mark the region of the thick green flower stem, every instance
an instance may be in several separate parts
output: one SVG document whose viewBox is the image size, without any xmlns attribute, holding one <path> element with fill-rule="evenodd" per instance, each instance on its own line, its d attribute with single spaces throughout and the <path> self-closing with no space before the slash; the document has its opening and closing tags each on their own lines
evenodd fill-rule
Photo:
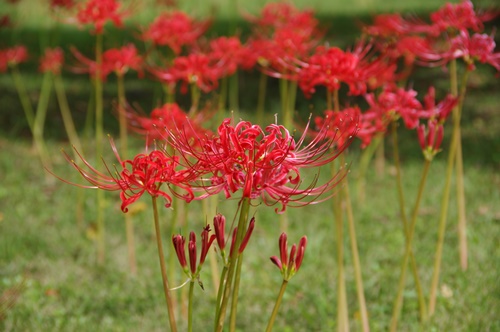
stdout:
<svg viewBox="0 0 500 332">
<path fill-rule="evenodd" d="M 278 313 L 279 308 L 281 304 L 283 296 L 285 292 L 288 282 L 287 280 L 283 280 L 279 293 L 277 298 L 270 318 L 266 329 L 266 332 L 271 332 L 274 324 L 275 319 Z"/>
<path fill-rule="evenodd" d="M 175 101 L 175 87 L 173 87 L 167 84 L 163 84 L 162 86 L 165 94 L 164 99 L 165 97 L 164 102 L 167 103 L 174 103 Z"/>
<path fill-rule="evenodd" d="M 414 235 L 418 212 L 426 181 L 431 162 L 431 161 L 426 159 L 425 162 L 418 190 L 417 196 L 411 217 L 408 233 L 403 260 L 401 266 L 401 270 L 396 299 L 394 304 L 392 317 L 391 320 L 390 331 L 393 332 L 397 331 L 397 326 L 403 302 L 403 292 L 405 287 L 407 267 L 411 256 L 413 239 Z"/>
<path fill-rule="evenodd" d="M 52 85 L 51 73 L 49 72 L 44 74 L 39 98 L 35 116 L 34 129 L 33 133 L 35 146 L 36 146 L 39 156 L 43 165 L 48 168 L 51 168 L 50 161 L 45 143 L 43 137 L 44 126 L 49 102 Z"/>
<path fill-rule="evenodd" d="M 217 294 L 220 281 L 219 279 L 220 275 L 217 263 L 217 256 L 215 250 L 210 250 L 208 253 L 208 259 L 210 264 L 210 268 L 212 277 L 213 288 L 216 296 Z M 208 221 L 210 217 L 215 215 L 217 200 L 217 195 L 212 195 L 207 198 L 208 199 L 204 199 L 200 202 L 202 203 L 203 217 Z"/>
<path fill-rule="evenodd" d="M 122 74 L 117 75 L 118 104 L 120 144 L 120 152 L 122 160 L 126 160 L 128 156 L 128 142 L 127 123 L 125 111 L 125 105 L 126 101 L 124 83 L 124 78 Z M 137 268 L 135 250 L 135 244 L 134 227 L 131 216 L 128 214 L 124 214 L 126 232 L 127 246 L 129 265 L 131 275 L 134 276 L 137 274 Z"/>
<path fill-rule="evenodd" d="M 351 247 L 354 271 L 355 275 L 357 294 L 359 304 L 360 308 L 362 327 L 363 332 L 370 332 L 368 313 L 364 292 L 364 288 L 362 278 L 362 274 L 357 242 L 356 235 L 353 212 L 352 203 L 350 197 L 349 186 L 346 178 L 344 186 L 344 197 L 346 205 L 346 211 L 348 223 L 349 231 L 349 235 Z"/>
<path fill-rule="evenodd" d="M 450 63 L 450 89 L 453 96 L 458 96 L 459 102 L 453 111 L 453 133 L 457 132 L 456 153 L 455 160 L 450 162 L 456 162 L 456 181 L 458 217 L 458 230 L 459 248 L 460 262 L 462 270 L 466 270 L 468 263 L 467 251 L 466 220 L 466 207 L 464 185 L 464 180 L 463 159 L 461 139 L 461 127 L 460 123 L 462 107 L 466 92 L 466 85 L 470 71 L 466 70 L 462 78 L 459 94 L 458 90 L 457 67 L 456 59 Z"/>
<path fill-rule="evenodd" d="M 191 107 L 188 114 L 190 115 L 188 116 L 193 116 L 198 111 L 200 96 L 201 98 L 201 93 L 199 88 L 198 87 L 195 83 L 191 83 L 190 85 L 191 95 Z"/>
<path fill-rule="evenodd" d="M 448 212 L 451 181 L 456 158 L 456 154 L 458 150 L 457 146 L 460 140 L 460 130 L 454 130 L 452 134 L 452 139 L 448 156 L 445 184 L 442 200 L 438 230 L 438 239 L 435 257 L 429 300 L 429 316 L 432 317 L 435 311 L 437 292 L 438 287 L 444 239 L 446 228 L 447 214 Z M 461 94 L 458 107 L 457 116 L 453 118 L 454 123 L 460 123 L 460 109 L 462 105 L 464 94 Z M 465 86 L 461 88 L 465 91 Z"/>
<path fill-rule="evenodd" d="M 241 273 L 243 258 L 243 253 L 239 255 L 236 269 L 235 278 L 231 302 L 230 321 L 230 327 L 229 331 L 231 332 L 235 332 L 236 328 L 237 307 L 238 301 L 239 289 L 241 277 Z"/>
<path fill-rule="evenodd" d="M 233 286 L 233 280 L 240 277 L 235 275 L 238 259 L 242 258 L 238 253 L 238 249 L 244 237 L 248 224 L 248 220 L 250 204 L 250 198 L 246 197 L 241 200 L 240 213 L 237 232 L 234 249 L 229 259 L 229 265 L 223 294 L 218 314 L 216 317 L 216 331 L 221 332 L 223 328 L 225 317 L 229 299 L 235 290 Z"/>
<path fill-rule="evenodd" d="M 157 204 L 157 197 L 151 195 L 152 200 L 154 219 L 156 239 L 160 266 L 162 277 L 164 292 L 165 297 L 167 306 L 169 321 L 170 329 L 172 332 L 176 332 L 177 330 L 175 319 L 174 310 L 170 293 L 167 275 L 165 264 L 165 261 L 161 236 L 159 220 Z"/>
<path fill-rule="evenodd" d="M 258 91 L 257 109 L 256 111 L 257 119 L 257 123 L 261 125 L 263 125 L 264 119 L 264 112 L 266 93 L 267 84 L 268 76 L 265 74 L 261 72 L 260 75 Z"/>
<path fill-rule="evenodd" d="M 404 195 L 402 182 L 401 167 L 399 155 L 399 149 L 397 129 L 397 121 L 391 121 L 391 131 L 393 143 L 393 157 L 396 170 L 396 175 L 399 206 L 400 206 L 400 215 L 406 242 L 408 239 L 409 231 L 408 228 L 408 223 L 405 206 L 406 206 Z M 416 261 L 413 250 L 411 248 L 410 257 L 410 262 L 415 283 L 419 304 L 420 320 L 423 322 L 427 320 L 427 312 L 426 303 L 420 280 Z"/>
<path fill-rule="evenodd" d="M 96 35 L 96 62 L 95 85 L 95 130 L 96 158 L 98 159 L 102 157 L 103 136 L 103 84 L 101 78 L 100 66 L 102 62 L 102 53 L 103 35 L 101 33 Z M 101 190 L 97 190 L 97 204 L 96 225 L 97 239 L 96 237 L 97 251 L 97 263 L 100 265 L 104 264 L 105 256 L 105 238 L 104 215 L 104 192 Z"/>
<path fill-rule="evenodd" d="M 16 65 L 12 65 L 11 68 L 11 72 L 15 86 L 19 96 L 22 107 L 26 117 L 27 122 L 29 126 L 31 132 L 33 135 L 34 130 L 35 114 L 25 87 L 22 81 L 21 75 Z"/>
<path fill-rule="evenodd" d="M 295 104 L 297 85 L 297 81 L 291 81 L 284 79 L 280 79 L 280 94 L 282 110 L 282 119 L 283 117 L 282 123 L 288 130 L 292 130 L 293 124 L 293 115 Z"/>
<path fill-rule="evenodd" d="M 77 133 L 68 103 L 61 76 L 58 74 L 53 76 L 54 86 L 62 118 L 65 129 L 71 145 L 75 147 L 80 153 L 83 153 L 82 146 L 79 137 Z"/>
<path fill-rule="evenodd" d="M 194 280 L 190 280 L 189 291 L 188 310 L 188 332 L 192 332 L 193 330 L 192 323 L 193 303 L 193 296 L 194 284 L 195 284 Z"/>
<path fill-rule="evenodd" d="M 382 134 L 378 134 L 372 141 L 363 151 L 360 158 L 357 177 L 357 195 L 358 203 L 364 203 L 365 199 L 365 194 L 366 174 L 371 161 L 376 151 L 378 146 L 382 140 Z"/>
<path fill-rule="evenodd" d="M 379 178 L 383 178 L 384 174 L 385 164 L 385 158 L 384 139 L 384 135 L 380 135 L 380 142 L 377 147 L 375 154 L 375 172 L 378 177 Z"/>
<path fill-rule="evenodd" d="M 334 219 L 335 221 L 336 234 L 337 252 L 337 262 L 338 266 L 337 269 L 338 273 L 337 278 L 337 326 L 339 332 L 344 332 L 349 331 L 349 324 L 348 315 L 347 300 L 344 271 L 344 255 L 343 232 L 342 196 L 342 192 L 339 192 L 337 195 L 332 197 Z M 337 173 L 337 162 L 331 162 L 331 169 L 332 175 Z"/>
<path fill-rule="evenodd" d="M 215 322 L 214 331 L 217 327 L 217 322 L 218 324 L 217 318 L 219 317 L 220 313 L 220 309 L 222 298 L 225 288 L 225 283 L 228 270 L 228 266 L 226 265 L 225 265 L 222 271 L 220 276 L 216 302 L 216 310 L 215 315 L 216 319 Z"/>
</svg>

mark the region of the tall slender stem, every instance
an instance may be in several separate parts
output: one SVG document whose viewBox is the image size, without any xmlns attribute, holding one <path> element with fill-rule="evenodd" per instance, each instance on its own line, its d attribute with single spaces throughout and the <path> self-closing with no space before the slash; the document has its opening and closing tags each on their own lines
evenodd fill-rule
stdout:
<svg viewBox="0 0 500 332">
<path fill-rule="evenodd" d="M 456 162 L 456 156 L 460 139 L 460 132 L 459 128 L 461 115 L 461 110 L 465 94 L 468 75 L 468 71 L 463 75 L 461 90 L 458 104 L 453 112 L 453 119 L 454 129 L 458 128 L 457 130 L 453 130 L 448 157 L 445 184 L 441 205 L 441 209 L 438 230 L 438 239 L 435 257 L 429 300 L 429 316 L 432 317 L 435 311 L 437 292 L 438 287 L 444 241 L 449 203 L 449 199 L 451 183 L 451 178 L 453 173 L 453 169 Z"/>
<path fill-rule="evenodd" d="M 83 153 L 81 143 L 75 127 L 74 123 L 68 103 L 62 80 L 60 74 L 53 75 L 54 81 L 54 86 L 64 126 L 70 142 L 80 153 Z"/>
<path fill-rule="evenodd" d="M 11 68 L 11 72 L 16 89 L 18 93 L 25 116 L 31 132 L 33 134 L 34 130 L 35 114 L 29 98 L 29 96 L 24 85 L 22 81 L 21 75 L 17 66 L 13 65 Z"/>
<path fill-rule="evenodd" d="M 364 292 L 364 288 L 362 278 L 362 274 L 357 242 L 356 235 L 353 212 L 348 183 L 346 178 L 344 188 L 344 197 L 346 204 L 346 208 L 349 230 L 349 235 L 351 246 L 356 284 L 357 293 L 360 310 L 361 315 L 362 327 L 363 332 L 370 332 L 368 313 Z"/>
<path fill-rule="evenodd" d="M 401 270 L 396 299 L 394 305 L 390 328 L 391 332 L 397 331 L 397 326 L 403 302 L 403 293 L 406 281 L 406 275 L 408 263 L 412 250 L 412 244 L 414 235 L 418 212 L 426 181 L 431 162 L 426 158 L 422 174 L 415 203 L 411 217 L 409 228 L 408 237 L 406 243 L 404 257 L 401 266 Z"/>
<path fill-rule="evenodd" d="M 33 136 L 35 145 L 42 163 L 46 167 L 50 168 L 50 160 L 45 143 L 43 137 L 44 126 L 46 118 L 52 85 L 51 72 L 46 72 L 43 77 L 42 85 L 35 116 Z"/>
<path fill-rule="evenodd" d="M 154 218 L 155 230 L 157 246 L 160 266 L 163 284 L 164 293 L 166 301 L 169 320 L 170 330 L 173 332 L 177 331 L 172 301 L 170 293 L 169 286 L 165 264 L 165 261 L 161 236 L 159 220 L 157 204 L 157 197 L 152 196 L 152 202 Z"/>
<path fill-rule="evenodd" d="M 266 329 L 266 332 L 271 332 L 274 324 L 275 319 L 277 316 L 278 311 L 282 301 L 283 296 L 285 292 L 288 282 L 287 280 L 283 280 L 279 293 L 277 298 L 270 318 Z"/>
<path fill-rule="evenodd" d="M 230 332 L 234 332 L 236 330 L 236 326 L 237 308 L 239 291 L 241 271 L 242 267 L 243 257 L 243 253 L 239 255 L 239 256 L 236 269 L 234 285 L 234 289 L 232 295 L 231 303 L 230 320 Z"/>
<path fill-rule="evenodd" d="M 265 96 L 266 98 L 267 77 L 267 75 L 261 72 L 260 75 L 258 91 L 258 97 L 256 114 L 257 116 L 257 123 L 261 125 L 263 124 L 264 118 Z"/>
<path fill-rule="evenodd" d="M 192 322 L 193 306 L 193 298 L 194 282 L 195 284 L 194 280 L 190 280 L 189 291 L 188 310 L 188 332 L 192 332 L 193 330 Z"/>
<path fill-rule="evenodd" d="M 239 109 L 239 76 L 237 71 L 229 78 L 230 82 L 228 91 L 229 95 L 229 105 L 231 112 L 237 113 Z"/>
<path fill-rule="evenodd" d="M 397 121 L 391 121 L 391 128 L 393 143 L 393 158 L 395 163 L 397 184 L 398 198 L 400 209 L 400 215 L 406 242 L 408 241 L 409 232 L 405 206 L 406 206 L 403 189 L 400 160 L 399 155 L 399 147 L 397 129 Z M 416 261 L 413 250 L 411 248 L 410 257 L 410 262 L 415 283 L 418 298 L 420 317 L 421 321 L 426 321 L 427 317 L 427 311 L 425 299 L 420 280 Z"/>
<path fill-rule="evenodd" d="M 232 287 L 234 276 L 235 278 L 236 264 L 239 258 L 238 249 L 243 239 L 247 227 L 248 221 L 248 217 L 250 205 L 250 198 L 245 197 L 241 201 L 241 207 L 236 238 L 235 242 L 234 249 L 229 259 L 229 264 L 226 283 L 225 284 L 223 296 L 220 305 L 220 309 L 217 317 L 216 318 L 216 332 L 221 332 L 222 331 L 226 313 L 229 298 L 234 291 L 234 287 Z"/>
</svg>

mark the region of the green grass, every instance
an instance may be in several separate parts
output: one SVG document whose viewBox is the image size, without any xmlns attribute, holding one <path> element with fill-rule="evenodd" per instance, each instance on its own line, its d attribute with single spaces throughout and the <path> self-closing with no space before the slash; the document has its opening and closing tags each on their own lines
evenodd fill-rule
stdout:
<svg viewBox="0 0 500 332">
<path fill-rule="evenodd" d="M 131 278 L 128 273 L 123 220 L 117 194 L 107 194 L 106 220 L 107 230 L 106 238 L 108 254 L 105 267 L 96 267 L 94 246 L 86 231 L 94 217 L 95 191 L 85 190 L 85 229 L 79 229 L 75 217 L 75 207 L 79 190 L 48 176 L 39 165 L 31 147 L 27 142 L 1 139 L 0 176 L 0 294 L 25 278 L 25 286 L 14 305 L 0 321 L 0 331 L 158 331 L 166 329 L 167 321 L 153 232 L 152 218 L 149 208 L 135 216 L 139 272 L 137 278 Z M 455 204 L 451 205 L 444 254 L 441 287 L 447 294 L 440 293 L 436 316 L 424 330 L 431 331 L 499 331 L 500 286 L 498 282 L 500 218 L 500 175 L 492 169 L 471 165 L 466 167 L 465 184 L 469 225 L 468 234 L 470 257 L 469 271 L 461 272 L 458 259 Z M 328 331 L 336 327 L 336 271 L 333 222 L 329 202 L 290 211 L 289 242 L 297 242 L 301 235 L 308 235 L 309 242 L 303 267 L 289 284 L 276 326 L 276 331 Z M 388 163 L 383 180 L 369 172 L 365 203 L 354 200 L 356 224 L 369 312 L 373 332 L 387 329 L 395 293 L 404 241 L 398 217 L 392 165 Z M 258 207 L 257 227 L 245 254 L 238 327 L 240 331 L 260 331 L 264 329 L 280 284 L 280 273 L 269 261 L 269 256 L 278 254 L 277 241 L 279 234 L 278 219 L 272 208 Z M 415 249 L 425 290 L 429 288 L 445 166 L 443 154 L 432 166 L 417 226 Z M 208 265 L 201 274 L 206 289 L 195 288 L 195 331 L 210 331 L 213 314 L 213 291 Z M 409 275 L 400 331 L 419 331 L 415 295 Z M 346 257 L 349 314 L 354 331 L 359 326 L 354 281 L 349 248 Z M 404 163 L 404 179 L 408 202 L 413 202 L 422 164 L 415 160 Z M 50 146 L 57 174 L 72 181 L 80 181 L 58 151 L 60 147 L 68 148 L 64 143 L 52 142 Z M 200 230 L 205 219 L 197 202 L 189 205 L 189 225 L 180 228 L 185 236 L 191 230 Z M 217 209 L 231 218 L 236 200 L 222 201 Z M 163 209 L 161 213 L 166 243 L 169 212 Z M 351 179 L 354 183 L 357 157 L 354 152 Z M 181 284 L 181 279 L 177 272 L 174 283 Z M 109 148 L 106 160 L 113 161 Z M 179 317 L 180 326 L 185 327 L 184 321 Z M 142 201 L 147 205 L 149 201 L 145 196 Z M 169 247 L 167 257 L 173 253 Z"/>
</svg>

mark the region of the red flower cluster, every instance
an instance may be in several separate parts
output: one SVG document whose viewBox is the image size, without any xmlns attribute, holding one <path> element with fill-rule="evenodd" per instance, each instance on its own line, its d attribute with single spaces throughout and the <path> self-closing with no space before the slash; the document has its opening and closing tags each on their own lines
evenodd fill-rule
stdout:
<svg viewBox="0 0 500 332">
<path fill-rule="evenodd" d="M 23 62 L 27 61 L 28 57 L 28 53 L 26 47 L 22 45 L 18 45 L 13 47 L 1 50 L 0 51 L 0 72 L 6 71 L 9 66 L 16 65 Z"/>
<path fill-rule="evenodd" d="M 77 19 L 80 24 L 93 24 L 95 33 L 99 34 L 103 33 L 104 25 L 110 20 L 115 26 L 120 27 L 123 25 L 123 19 L 124 13 L 120 11 L 120 3 L 115 0 L 89 0 L 79 8 L 77 15 Z"/>
<path fill-rule="evenodd" d="M 200 22 L 196 22 L 185 13 L 178 11 L 172 11 L 174 12 L 163 13 L 154 20 L 154 21 L 143 34 L 142 38 L 147 41 L 152 41 L 155 45 L 168 46 L 178 56 L 181 52 L 182 46 L 195 44 L 199 37 L 205 32 L 209 25 L 209 21 Z"/>
<path fill-rule="evenodd" d="M 227 265 L 229 257 L 231 257 L 233 253 L 238 227 L 234 228 L 232 233 L 230 250 L 228 256 L 225 250 L 226 246 L 225 231 L 225 226 L 226 218 L 221 214 L 217 214 L 214 218 L 213 222 L 215 235 L 221 256 L 223 260 L 225 265 Z M 238 249 L 238 253 L 242 253 L 245 249 L 253 232 L 255 225 L 255 218 L 252 218 L 246 231 L 242 241 Z"/>
<path fill-rule="evenodd" d="M 291 279 L 294 275 L 301 267 L 307 243 L 307 237 L 303 236 L 300 240 L 298 246 L 293 244 L 289 255 L 288 252 L 288 248 L 287 237 L 286 233 L 282 233 L 279 239 L 279 243 L 280 257 L 274 256 L 270 257 L 271 260 L 280 270 L 284 280 L 287 281 Z"/>
<path fill-rule="evenodd" d="M 50 72 L 54 74 L 60 74 L 61 70 L 64 60 L 64 53 L 61 48 L 57 47 L 58 48 L 46 48 L 44 55 L 40 60 L 39 70 L 42 72 Z"/>
</svg>

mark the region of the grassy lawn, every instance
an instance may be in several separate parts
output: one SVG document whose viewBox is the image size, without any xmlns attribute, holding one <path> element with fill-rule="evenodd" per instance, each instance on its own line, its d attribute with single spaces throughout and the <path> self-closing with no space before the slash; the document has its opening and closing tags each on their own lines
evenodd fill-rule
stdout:
<svg viewBox="0 0 500 332">
<path fill-rule="evenodd" d="M 18 293 L 14 292 L 16 300 L 0 322 L 3 331 L 150 331 L 163 330 L 167 323 L 156 252 L 149 201 L 143 197 L 146 210 L 135 215 L 139 272 L 135 279 L 128 275 L 123 219 L 117 195 L 107 195 L 106 219 L 108 252 L 105 266 L 96 267 L 91 225 L 94 215 L 94 191 L 83 191 L 85 206 L 85 223 L 79 227 L 74 213 L 80 190 L 56 180 L 37 164 L 30 143 L 1 139 L 0 144 L 1 151 L 0 228 L 0 292 L 4 296 L 22 282 L 24 286 Z M 495 331 L 499 329 L 500 288 L 498 282 L 500 218 L 500 176 L 494 169 L 473 165 L 466 165 L 466 188 L 469 228 L 470 269 L 462 273 L 458 263 L 455 204 L 451 205 L 443 262 L 443 268 L 437 314 L 424 330 L 433 331 Z M 277 331 L 331 331 L 336 322 L 336 272 L 333 219 L 330 204 L 326 203 L 290 210 L 289 242 L 297 242 L 301 235 L 308 235 L 309 243 L 303 267 L 290 283 L 276 327 Z M 355 216 L 368 305 L 373 331 L 385 330 L 390 318 L 404 242 L 398 216 L 393 166 L 388 162 L 383 180 L 369 172 L 365 201 L 361 204 L 355 199 Z M 241 331 L 263 331 L 280 284 L 280 273 L 269 261 L 269 256 L 278 254 L 277 241 L 279 234 L 278 218 L 272 208 L 258 207 L 256 231 L 246 251 L 240 303 L 239 327 Z M 415 249 L 425 290 L 429 289 L 445 163 L 443 154 L 432 166 L 417 226 Z M 205 291 L 195 288 L 195 330 L 204 332 L 212 321 L 214 295 L 209 266 L 202 273 Z M 409 276 L 400 331 L 419 331 L 416 296 Z M 422 165 L 416 160 L 404 164 L 405 191 L 409 202 L 413 201 Z M 346 248 L 349 315 L 354 328 L 359 321 L 350 253 Z M 80 180 L 57 150 L 66 144 L 54 142 L 50 145 L 57 174 L 72 181 Z M 205 218 L 198 203 L 192 203 L 189 207 L 188 226 L 178 228 L 185 234 L 192 229 L 201 229 Z M 232 211 L 235 202 L 219 198 L 219 211 Z M 166 240 L 170 212 L 163 209 L 161 213 Z M 350 178 L 354 183 L 357 156 L 352 154 L 353 168 Z M 180 275 L 171 274 L 176 285 L 182 282 Z M 169 247 L 168 258 L 173 254 Z"/>
</svg>

